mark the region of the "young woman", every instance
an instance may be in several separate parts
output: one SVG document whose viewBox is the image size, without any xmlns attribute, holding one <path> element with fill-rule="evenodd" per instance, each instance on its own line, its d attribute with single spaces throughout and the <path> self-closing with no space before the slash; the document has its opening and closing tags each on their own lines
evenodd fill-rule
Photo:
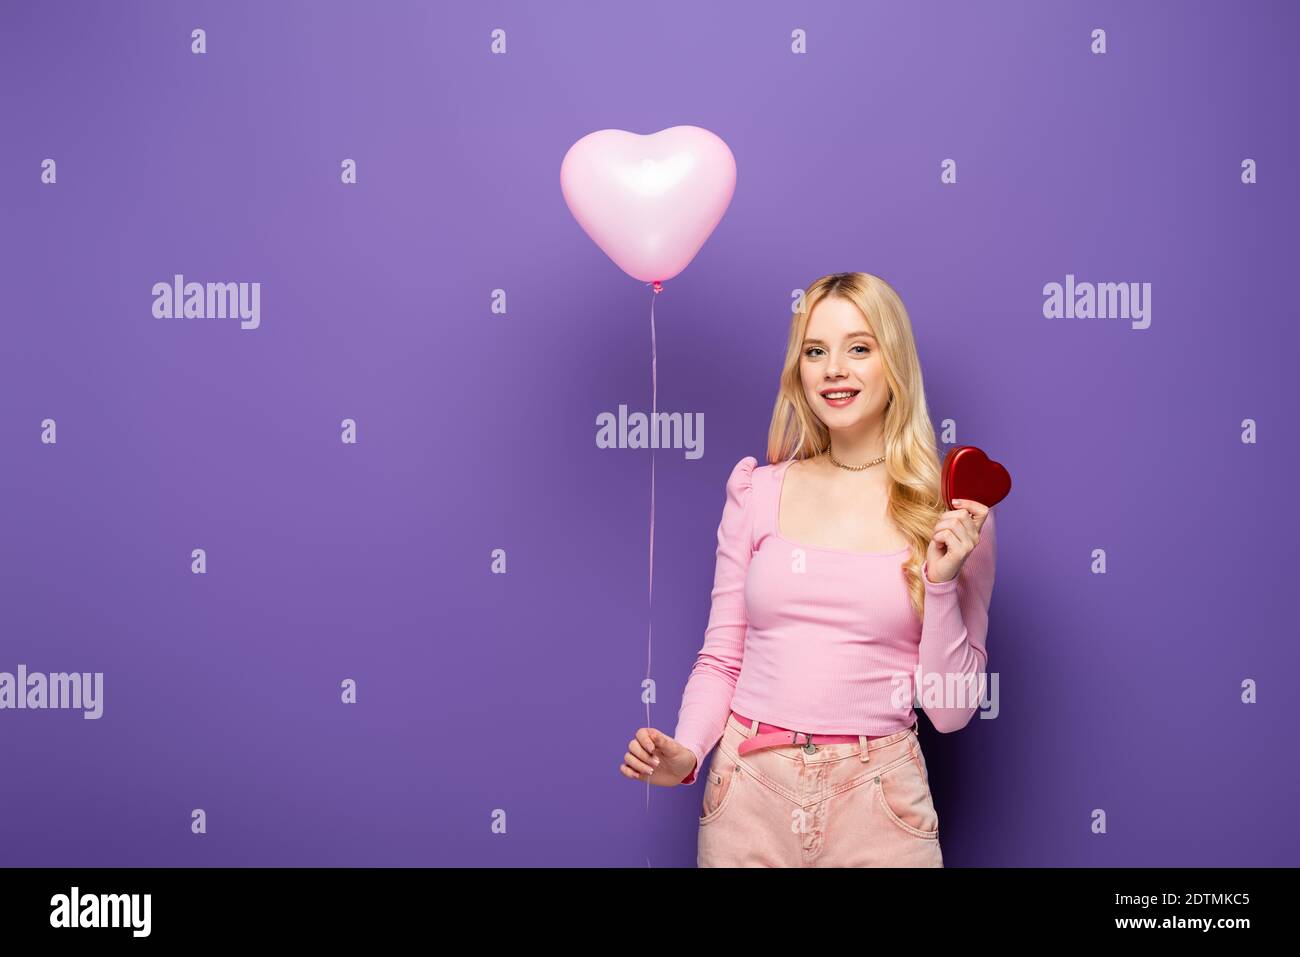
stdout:
<svg viewBox="0 0 1300 957">
<path fill-rule="evenodd" d="M 913 706 L 919 702 L 940 733 L 964 728 L 980 704 L 987 662 L 985 643 L 996 560 L 992 510 L 975 501 L 960 501 L 949 511 L 940 496 L 940 466 L 909 318 L 896 292 L 882 279 L 862 272 L 829 275 L 812 284 L 793 320 L 768 441 L 767 466 L 746 456 L 730 472 L 721 522 L 709 625 L 685 690 L 673 737 L 653 728 L 639 728 L 619 768 L 626 777 L 661 785 L 692 784 L 705 755 L 712 750 L 699 821 L 699 866 L 942 866 L 938 826 Z"/>
</svg>

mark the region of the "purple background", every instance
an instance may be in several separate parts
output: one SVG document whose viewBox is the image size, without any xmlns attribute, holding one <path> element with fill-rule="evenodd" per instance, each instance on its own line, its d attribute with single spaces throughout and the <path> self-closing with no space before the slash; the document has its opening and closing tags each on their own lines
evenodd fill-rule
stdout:
<svg viewBox="0 0 1300 957">
<path fill-rule="evenodd" d="M 1296 865 L 1295 520 L 1282 482 L 1295 473 L 1294 402 L 1283 399 L 1297 344 L 1293 266 L 1296 8 L 1292 3 L 655 3 L 5 3 L 0 10 L 0 236 L 6 309 L 0 382 L 0 671 L 104 671 L 105 713 L 0 711 L 0 863 L 14 865 L 693 865 L 700 786 L 647 791 L 616 772 L 628 740 L 645 719 L 648 451 L 596 449 L 598 412 L 650 409 L 649 289 L 620 272 L 580 230 L 562 202 L 557 171 L 567 146 L 594 129 L 703 125 L 726 139 L 738 160 L 736 199 L 702 252 L 657 299 L 659 410 L 705 412 L 705 457 L 657 452 L 652 724 L 669 731 L 706 623 L 725 477 L 744 454 L 762 458 L 794 291 L 829 271 L 866 270 L 889 280 L 911 311 L 933 416 L 1010 467 L 1016 490 L 999 509 L 999 566 L 988 645 L 1002 713 L 946 737 L 921 722 L 948 865 Z M 261 281 L 262 325 L 153 319 L 151 286 L 179 272 L 196 281 Z M 1083 282 L 1152 282 L 1152 325 L 1042 318 L 1043 286 L 1070 273 Z M 358 160 L 359 185 L 338 183 L 342 158 Z M 42 418 L 58 419 L 58 445 L 39 443 Z M 358 445 L 339 443 L 342 418 L 359 421 Z M 1261 682 L 1258 705 L 1238 701 L 1245 677 Z M 508 549 L 509 574 L 488 574 L 495 547 Z M 359 681 L 358 704 L 339 704 L 342 678 Z M 1260 183 L 1240 184 L 1242 158 L 1258 160 Z M 959 184 L 940 185 L 939 163 L 957 159 Z M 208 575 L 189 573 L 193 547 L 208 550 Z M 39 183 L 43 158 L 58 160 L 58 185 Z M 1093 27 L 1108 30 L 1108 54 L 1088 51 Z M 192 28 L 207 29 L 208 54 L 189 53 Z M 1094 547 L 1107 549 L 1109 574 L 1089 573 Z M 793 28 L 808 30 L 808 54 L 789 53 Z M 1259 444 L 1240 443 L 1244 417 L 1259 422 Z M 507 290 L 508 316 L 490 313 L 492 289 Z M 1109 833 L 1090 833 L 1091 809 L 1107 810 Z M 496 27 L 508 30 L 508 54 L 488 53 Z M 190 834 L 194 807 L 208 811 L 208 834 Z M 508 835 L 490 833 L 492 809 L 508 812 Z"/>
</svg>

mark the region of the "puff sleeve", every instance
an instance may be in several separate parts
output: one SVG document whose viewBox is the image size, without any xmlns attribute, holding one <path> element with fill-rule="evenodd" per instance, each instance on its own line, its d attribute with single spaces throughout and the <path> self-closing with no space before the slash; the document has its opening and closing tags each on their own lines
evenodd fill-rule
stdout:
<svg viewBox="0 0 1300 957">
<path fill-rule="evenodd" d="M 717 533 L 716 563 L 710 615 L 703 642 L 683 692 L 674 738 L 696 756 L 696 767 L 681 783 L 694 784 L 704 758 L 723 734 L 741 667 L 748 625 L 745 604 L 745 582 L 752 551 L 753 507 L 753 475 L 758 460 L 749 455 L 738 462 L 727 479 L 725 504 Z"/>
<path fill-rule="evenodd" d="M 918 662 L 922 675 L 922 685 L 916 690 L 926 715 L 937 730 L 945 733 L 960 730 L 970 721 L 983 695 L 987 668 L 986 642 L 991 598 L 995 576 L 996 544 L 995 510 L 990 509 L 976 545 L 953 580 L 941 583 L 930 582 L 927 561 L 921 567 L 926 598 Z"/>
</svg>

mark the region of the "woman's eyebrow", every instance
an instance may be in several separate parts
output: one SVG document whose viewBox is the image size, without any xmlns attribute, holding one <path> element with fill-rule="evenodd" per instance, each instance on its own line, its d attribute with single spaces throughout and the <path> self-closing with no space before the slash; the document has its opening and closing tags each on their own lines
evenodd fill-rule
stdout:
<svg viewBox="0 0 1300 957">
<path fill-rule="evenodd" d="M 872 334 L 865 332 L 856 333 L 849 337 L 850 339 L 863 338 L 871 339 L 874 343 L 875 338 Z M 806 338 L 804 341 L 805 344 L 812 344 L 825 345 L 826 343 L 822 340 L 814 338 Z"/>
</svg>

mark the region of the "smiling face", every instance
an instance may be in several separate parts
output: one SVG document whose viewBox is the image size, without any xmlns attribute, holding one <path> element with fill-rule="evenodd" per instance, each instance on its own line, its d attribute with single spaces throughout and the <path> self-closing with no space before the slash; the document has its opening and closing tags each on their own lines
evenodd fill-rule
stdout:
<svg viewBox="0 0 1300 957">
<path fill-rule="evenodd" d="M 831 430 L 850 429 L 883 416 L 889 397 L 889 389 L 878 345 L 860 311 L 849 301 L 831 295 L 817 303 L 809 319 L 801 349 L 800 374 L 806 401 L 818 418 Z"/>
</svg>

